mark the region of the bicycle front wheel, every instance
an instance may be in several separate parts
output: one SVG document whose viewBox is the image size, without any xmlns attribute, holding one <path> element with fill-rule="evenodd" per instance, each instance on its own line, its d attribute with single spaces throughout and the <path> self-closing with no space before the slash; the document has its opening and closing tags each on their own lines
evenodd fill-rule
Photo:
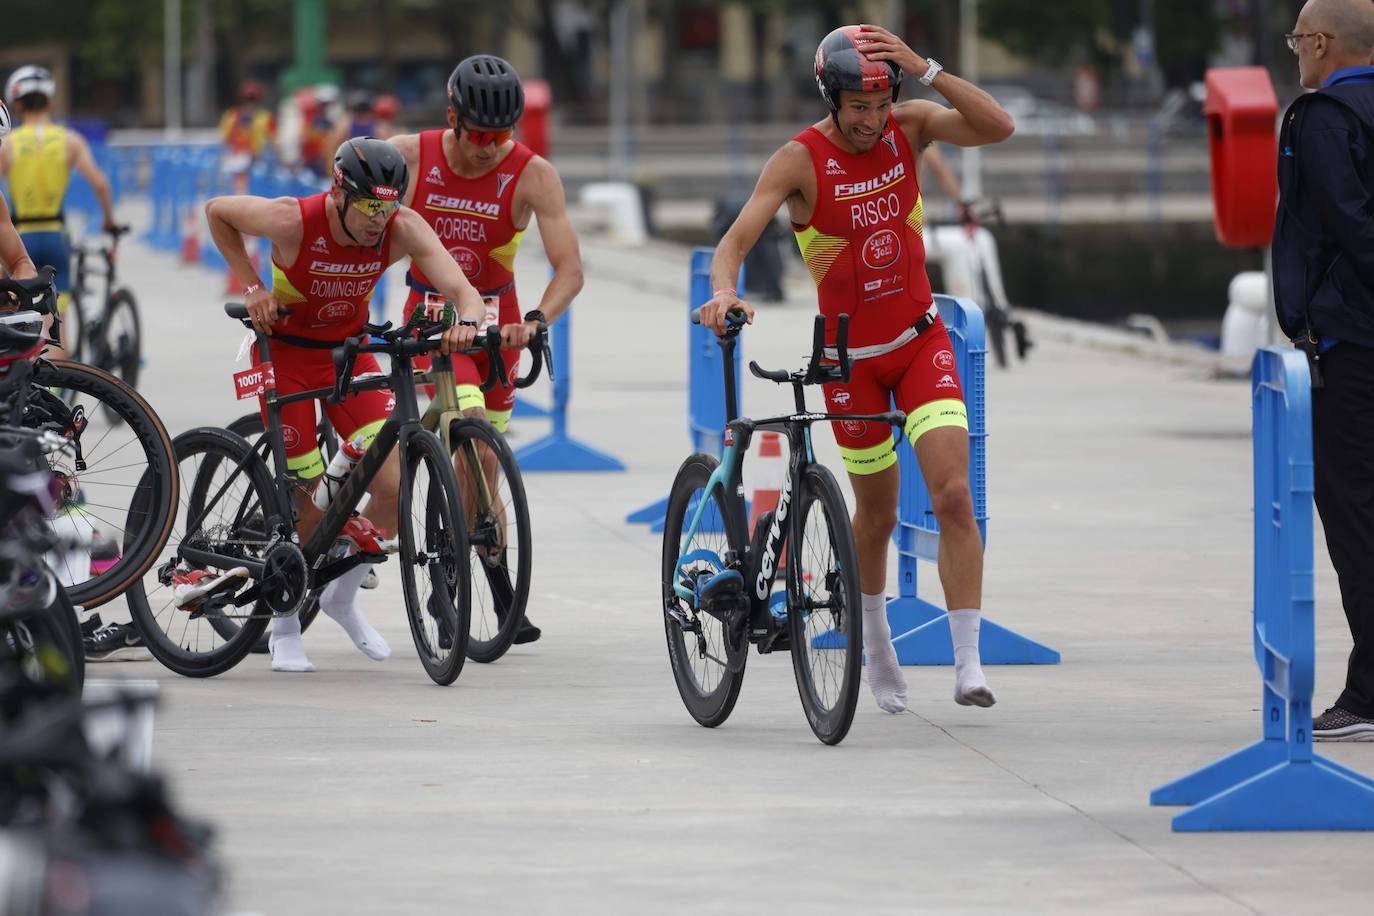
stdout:
<svg viewBox="0 0 1374 916">
<path fill-rule="evenodd" d="M 174 596 L 174 587 L 202 573 L 217 577 L 234 569 L 236 559 L 263 563 L 273 536 L 266 522 L 277 514 L 278 495 L 267 467 L 241 438 L 222 429 L 202 428 L 185 432 L 176 439 L 177 469 L 185 492 L 204 492 L 194 509 L 184 500 L 177 514 L 175 529 L 159 564 L 128 590 L 128 604 L 134 621 L 153 655 L 173 672 L 191 677 L 210 677 L 225 672 L 241 661 L 263 634 L 271 617 L 252 578 L 228 579 L 221 593 L 193 608 L 183 610 Z M 182 548 L 193 548 L 225 557 L 223 565 L 211 568 L 181 560 Z"/>
<path fill-rule="evenodd" d="M 793 545 L 790 561 L 798 566 L 792 580 L 800 584 L 801 606 L 792 605 L 797 596 L 790 594 L 788 614 L 795 678 L 807 720 L 818 739 L 831 746 L 843 740 L 852 722 L 858 700 L 862 666 L 862 621 L 858 562 L 851 524 L 844 498 L 832 474 L 821 465 L 810 465 L 803 476 L 798 507 L 801 533 L 800 542 Z"/>
<path fill-rule="evenodd" d="M 53 471 L 63 486 L 63 504 L 58 512 L 67 527 L 77 526 L 95 538 L 89 563 L 64 561 L 56 570 L 73 604 L 92 610 L 118 596 L 146 572 L 169 538 L 179 492 L 171 440 L 159 417 L 137 392 L 102 370 L 74 362 L 40 360 L 34 367 L 32 396 L 26 422 L 51 428 L 75 438 L 81 449 L 80 463 L 65 452 L 49 456 Z M 46 389 L 59 389 L 72 396 L 67 414 Z"/>
<path fill-rule="evenodd" d="M 531 536 L 529 515 L 523 481 L 513 453 L 500 433 L 486 421 L 470 418 L 454 422 L 451 428 L 456 470 L 471 549 L 472 604 L 468 658 L 484 664 L 499 659 L 510 648 L 524 620 L 531 575 Z"/>
<path fill-rule="evenodd" d="M 437 436 L 422 429 L 404 440 L 400 487 L 399 522 L 401 579 L 411 631 L 423 667 L 435 684 L 449 685 L 459 676 L 465 661 L 470 629 L 471 577 L 467 531 L 452 460 Z"/>
<path fill-rule="evenodd" d="M 676 593 L 674 586 L 680 584 L 692 590 L 697 578 L 719 571 L 710 560 L 679 562 L 689 545 L 692 553 L 708 551 L 723 559 L 728 552 L 743 557 L 747 540 L 743 521 L 731 508 L 722 489 L 714 489 L 694 532 L 689 529 L 718 460 L 705 454 L 693 454 L 682 464 L 672 484 L 664 526 L 661 563 L 662 607 L 670 665 L 680 697 L 692 718 L 705 727 L 719 726 L 730 716 L 741 689 L 748 648 L 746 620 L 729 619 L 695 607 Z"/>
</svg>

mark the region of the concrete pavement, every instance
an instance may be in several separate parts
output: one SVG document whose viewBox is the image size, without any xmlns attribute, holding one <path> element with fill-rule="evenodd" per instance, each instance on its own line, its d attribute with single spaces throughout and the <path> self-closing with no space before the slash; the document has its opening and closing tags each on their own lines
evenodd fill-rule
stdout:
<svg viewBox="0 0 1374 916">
<path fill-rule="evenodd" d="M 1029 363 L 989 375 L 990 509 L 985 614 L 1062 651 L 1062 666 L 988 669 L 1000 703 L 989 711 L 954 706 L 951 668 L 907 668 L 911 712 L 886 716 L 865 689 L 852 733 L 838 749 L 820 746 L 804 723 L 787 657 L 752 656 L 738 708 L 721 729 L 700 729 L 682 709 L 666 662 L 658 595 L 658 539 L 622 521 L 627 512 L 663 495 L 687 450 L 683 332 L 688 252 L 664 246 L 629 252 L 586 240 L 587 286 L 576 306 L 572 432 L 625 460 L 627 474 L 528 476 L 536 555 L 530 613 L 546 636 L 490 666 L 469 665 L 453 688 L 433 687 L 414 658 L 393 563 L 363 606 L 395 650 L 387 663 L 368 662 L 327 619 L 305 634 L 315 675 L 273 675 L 260 655 L 215 680 L 180 679 L 151 662 L 104 666 L 92 675 L 157 678 L 163 684 L 154 755 L 188 810 L 217 824 L 235 908 L 266 913 L 657 913 L 827 912 L 1364 913 L 1374 838 L 1361 835 L 1172 835 L 1169 810 L 1148 807 L 1148 790 L 1255 740 L 1260 686 L 1250 647 L 1250 471 L 1248 386 L 1210 380 L 1200 363 L 1167 363 L 1042 337 Z M 173 433 L 237 415 L 230 378 L 241 332 L 220 314 L 222 278 L 128 244 L 122 271 L 142 301 L 148 359 L 142 387 Z M 774 369 L 802 364 L 815 299 L 802 295 L 764 310 L 744 338 L 745 356 Z M 1338 692 L 1349 642 L 1328 560 L 1318 548 L 1318 710 Z M 786 408 L 790 395 L 749 377 L 742 405 L 746 414 Z M 520 281 L 531 308 L 548 270 L 532 241 L 519 258 Z M 1335 760 L 1374 775 L 1374 744 L 1320 747 Z M 817 435 L 821 460 L 840 468 L 832 439 Z M 516 445 L 543 434 L 543 422 L 518 424 Z"/>
</svg>

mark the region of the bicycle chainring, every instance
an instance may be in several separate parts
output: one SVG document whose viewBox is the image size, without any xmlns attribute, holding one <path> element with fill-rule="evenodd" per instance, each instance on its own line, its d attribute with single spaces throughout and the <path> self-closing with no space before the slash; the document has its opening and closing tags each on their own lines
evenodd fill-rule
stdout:
<svg viewBox="0 0 1374 916">
<path fill-rule="evenodd" d="M 299 611 L 305 603 L 309 593 L 309 569 L 303 554 L 296 545 L 288 541 L 280 541 L 267 549 L 263 559 L 264 573 L 260 581 L 260 599 L 273 615 L 278 617 L 289 616 Z"/>
</svg>

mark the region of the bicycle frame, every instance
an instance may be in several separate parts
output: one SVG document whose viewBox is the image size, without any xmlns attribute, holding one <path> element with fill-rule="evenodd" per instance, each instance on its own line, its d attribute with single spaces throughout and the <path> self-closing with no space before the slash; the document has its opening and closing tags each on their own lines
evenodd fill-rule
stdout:
<svg viewBox="0 0 1374 916">
<path fill-rule="evenodd" d="M 310 569 L 316 573 L 310 587 L 319 587 L 359 563 L 355 556 L 325 566 L 326 554 L 398 443 L 404 452 L 406 442 L 423 429 L 414 386 L 413 354 L 427 352 L 419 342 L 401 344 L 391 354 L 391 373 L 350 381 L 345 388 L 350 393 L 388 388 L 396 396 L 396 407 L 326 508 L 318 526 L 301 549 Z M 266 453 L 271 453 L 277 501 L 276 511 L 267 518 L 268 532 L 299 544 L 291 502 L 292 479 L 288 472 L 284 441 L 281 432 L 281 409 L 290 404 L 334 396 L 336 387 L 313 389 L 279 397 L 274 386 L 263 392 L 267 416 L 264 436 L 235 468 L 194 521 L 187 524 L 186 531 L 195 531 L 250 460 L 265 460 Z M 194 564 L 224 568 L 237 565 L 246 567 L 255 579 L 263 574 L 263 564 L 182 545 L 179 549 L 180 557 Z M 265 363 L 271 359 L 269 338 L 258 336 L 259 355 Z"/>
<path fill-rule="evenodd" d="M 695 508 L 675 568 L 674 593 L 696 610 L 713 611 L 700 607 L 695 593 L 681 584 L 683 565 L 706 560 L 721 571 L 740 561 L 749 603 L 751 635 L 757 639 L 770 633 L 771 597 L 778 571 L 778 562 L 789 542 L 801 543 L 803 519 L 790 509 L 807 467 L 815 462 L 810 426 L 821 420 L 868 420 L 885 423 L 900 422 L 900 414 L 837 414 L 808 412 L 805 402 L 805 386 L 814 378 L 822 349 L 819 327 L 810 371 L 788 375 L 794 390 L 795 413 L 755 421 L 737 416 L 733 351 L 736 339 L 729 335 L 719 340 L 723 353 L 728 422 L 721 462 L 708 479 Z M 726 512 L 741 520 L 746 517 L 741 468 L 756 430 L 777 431 L 787 438 L 789 448 L 788 469 L 767 534 L 755 556 L 750 539 L 743 558 L 722 558 L 709 551 L 691 549 L 706 510 L 717 490 L 723 494 Z M 787 565 L 786 604 L 789 609 L 803 607 L 800 564 L 791 563 Z M 767 377 L 762 371 L 751 365 L 756 375 Z"/>
</svg>

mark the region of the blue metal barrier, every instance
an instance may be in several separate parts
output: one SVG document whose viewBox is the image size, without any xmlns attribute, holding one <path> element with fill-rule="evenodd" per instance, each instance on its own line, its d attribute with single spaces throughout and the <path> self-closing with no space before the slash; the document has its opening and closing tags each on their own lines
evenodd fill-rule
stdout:
<svg viewBox="0 0 1374 916">
<path fill-rule="evenodd" d="M 723 452 L 723 441 L 726 419 L 723 355 L 713 330 L 691 323 L 690 314 L 712 299 L 713 292 L 709 271 L 715 249 L 697 246 L 691 255 L 687 321 L 689 382 L 688 427 L 693 450 L 719 457 Z M 662 531 L 669 499 L 664 498 L 628 514 L 625 520 L 630 523 L 649 523 L 654 534 Z M 742 343 L 737 339 L 734 354 L 737 405 L 742 405 L 741 392 Z M 741 297 L 745 295 L 744 271 L 742 266 L 736 287 Z M 703 526 L 702 531 L 718 530 Z"/>
<path fill-rule="evenodd" d="M 1194 805 L 1172 819 L 1175 832 L 1277 830 L 1374 830 L 1374 781 L 1313 753 L 1311 737 L 1315 668 L 1313 566 L 1313 483 L 1310 376 L 1305 356 L 1293 349 L 1272 347 L 1257 352 L 1253 365 L 1252 388 L 1254 487 L 1254 649 L 1262 680 L 1262 739 L 1192 774 L 1155 790 L 1149 799 L 1153 805 Z"/>
<path fill-rule="evenodd" d="M 888 616 L 898 657 L 902 665 L 953 665 L 954 658 L 946 610 L 918 597 L 919 561 L 937 562 L 940 530 L 914 451 L 897 436 L 901 482 L 897 529 L 894 535 L 898 551 L 899 595 L 887 603 Z M 986 418 L 985 364 L 986 356 L 983 312 L 973 301 L 938 294 L 935 299 L 953 344 L 957 371 L 963 386 L 969 422 L 969 481 L 977 524 L 985 544 L 987 535 Z M 1060 653 L 983 617 L 980 629 L 980 657 L 984 664 L 1058 664 Z"/>
<path fill-rule="evenodd" d="M 571 357 L 572 313 L 571 307 L 550 326 L 551 344 L 555 376 L 553 384 L 552 409 L 552 430 L 548 435 L 517 450 L 515 456 L 522 472 L 548 472 L 559 471 L 580 472 L 625 471 L 624 464 L 612 456 L 572 438 L 568 433 L 568 421 L 567 416 L 571 393 L 572 363 Z"/>
</svg>

